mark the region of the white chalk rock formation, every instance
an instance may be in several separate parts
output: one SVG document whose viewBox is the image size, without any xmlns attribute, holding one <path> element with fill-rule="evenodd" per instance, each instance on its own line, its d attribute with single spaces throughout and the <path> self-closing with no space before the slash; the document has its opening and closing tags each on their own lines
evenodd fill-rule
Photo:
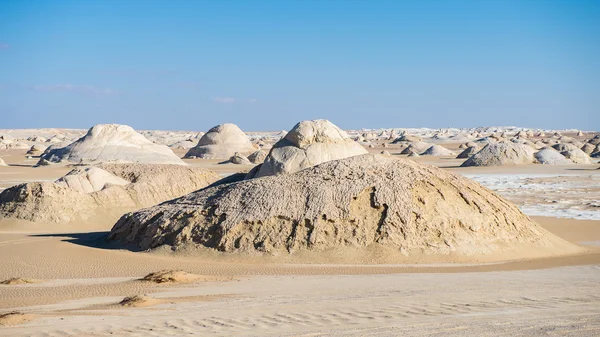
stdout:
<svg viewBox="0 0 600 337">
<path fill-rule="evenodd" d="M 511 165 L 530 164 L 534 162 L 534 150 L 530 147 L 526 145 L 503 141 L 499 142 L 491 143 L 465 161 L 461 166 L 465 167 L 470 166 L 496 166 Z"/>
<path fill-rule="evenodd" d="M 433 145 L 428 148 L 428 149 L 421 153 L 422 157 L 423 155 L 434 156 L 454 156 L 457 154 L 452 151 L 440 145 Z"/>
<path fill-rule="evenodd" d="M 421 153 L 423 152 L 432 146 L 432 144 L 424 142 L 412 142 L 408 143 L 408 146 L 403 150 L 402 150 L 401 154 L 409 154 L 412 152 Z"/>
<path fill-rule="evenodd" d="M 252 165 L 252 164 L 247 157 L 239 153 L 235 153 L 229 160 L 230 163 L 241 165 Z"/>
<path fill-rule="evenodd" d="M 574 148 L 569 150 L 561 152 L 561 154 L 572 161 L 577 164 L 592 164 L 592 162 L 590 156 L 578 148 Z"/>
<path fill-rule="evenodd" d="M 185 158 L 194 157 L 206 159 L 229 159 L 237 152 L 245 155 L 256 151 L 249 138 L 237 125 L 229 123 L 225 123 L 212 128 L 205 134 L 201 138 L 196 146 L 192 148 L 186 153 Z"/>
<path fill-rule="evenodd" d="M 132 163 L 169 164 L 185 165 L 185 163 L 178 157 L 166 146 L 153 143 L 130 127 L 126 125 L 110 124 L 99 124 L 89 129 L 86 135 L 67 146 L 62 148 L 58 148 L 46 151 L 41 158 L 53 162 L 67 161 L 75 163 L 92 163 L 109 162 Z"/>
<path fill-rule="evenodd" d="M 575 252 L 581 249 L 552 235 L 521 212 L 517 207 L 491 191 L 464 177 L 432 166 L 393 157 L 367 154 L 328 162 L 288 175 L 279 175 L 218 185 L 191 193 L 181 198 L 125 215 L 112 228 L 109 239 L 137 245 L 141 250 L 162 246 L 191 249 L 195 247 L 226 252 L 268 253 L 275 256 L 293 254 L 299 251 L 319 253 L 315 257 L 324 258 L 331 257 L 338 248 L 342 251 L 367 252 L 366 262 L 405 262 L 412 259 L 439 261 L 451 256 L 457 259 L 505 259 L 509 257 L 521 258 Z M 358 255 L 350 254 L 350 260 Z"/>
<path fill-rule="evenodd" d="M 248 158 L 249 161 L 254 164 L 262 164 L 266 158 L 268 154 L 268 153 L 261 149 L 261 150 L 256 151 L 249 155 Z"/>
<path fill-rule="evenodd" d="M 107 171 L 97 167 L 89 167 L 85 168 L 78 168 L 71 171 L 66 175 L 58 179 L 55 183 L 56 185 L 66 187 L 84 193 L 89 193 L 99 191 L 110 185 L 121 185 L 121 186 L 129 184 L 130 182 Z"/>
<path fill-rule="evenodd" d="M 10 219 L 44 223 L 59 223 L 77 225 L 84 223 L 110 225 L 125 213 L 176 198 L 207 186 L 221 178 L 218 174 L 201 168 L 179 165 L 164 165 L 131 163 L 125 164 L 111 164 L 103 163 L 88 169 L 77 168 L 55 182 L 34 182 L 17 185 L 0 192 L 0 219 Z"/>
<path fill-rule="evenodd" d="M 329 121 L 322 119 L 320 120 L 313 120 L 303 121 L 297 124 L 287 133 L 285 137 L 276 143 L 270 151 L 264 162 L 258 172 L 256 177 L 262 177 L 266 176 L 291 173 L 329 161 L 364 154 L 368 152 L 364 147 L 354 141 L 342 130 Z"/>
<path fill-rule="evenodd" d="M 535 153 L 535 158 L 539 164 L 557 165 L 568 165 L 574 163 L 554 149 L 550 147 L 547 147 Z"/>
</svg>

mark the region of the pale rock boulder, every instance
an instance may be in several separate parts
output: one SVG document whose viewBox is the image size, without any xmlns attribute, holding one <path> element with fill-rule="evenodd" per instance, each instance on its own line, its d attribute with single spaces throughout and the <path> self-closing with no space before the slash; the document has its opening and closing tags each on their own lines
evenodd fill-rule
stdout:
<svg viewBox="0 0 600 337">
<path fill-rule="evenodd" d="M 197 145 L 189 150 L 184 157 L 195 157 L 205 159 L 228 159 L 235 155 L 235 153 L 248 154 L 257 150 L 253 145 L 248 137 L 237 125 L 229 123 L 225 123 L 212 128 L 200 138 Z"/>
<path fill-rule="evenodd" d="M 454 156 L 457 154 L 452 151 L 440 145 L 435 144 L 437 145 L 433 145 L 423 152 L 422 151 L 421 156 L 425 155 L 430 156 Z"/>
<path fill-rule="evenodd" d="M 577 164 L 592 164 L 592 162 L 590 156 L 578 148 L 574 148 L 563 152 L 561 152 L 561 154 L 572 161 Z"/>
<path fill-rule="evenodd" d="M 170 164 L 186 165 L 183 161 L 172 152 L 167 146 L 155 144 L 150 141 L 132 128 L 126 125 L 110 124 L 99 124 L 89 129 L 86 135 L 65 147 L 52 149 L 45 152 L 41 158 L 53 162 L 91 163 L 110 162 L 133 163 Z"/>
<path fill-rule="evenodd" d="M 470 166 L 496 166 L 511 165 L 530 164 L 535 161 L 534 153 L 535 151 L 529 146 L 521 144 L 517 144 L 510 142 L 503 141 L 501 142 L 491 143 L 465 161 L 461 166 L 465 167 Z"/>
<path fill-rule="evenodd" d="M 275 144 L 257 173 L 257 177 L 261 177 L 273 175 L 293 173 L 325 162 L 368 153 L 364 147 L 354 141 L 342 130 L 328 120 L 320 119 L 322 120 L 313 120 L 303 121 L 297 124 L 287 133 L 285 137 Z"/>
<path fill-rule="evenodd" d="M 535 157 L 537 162 L 541 164 L 552 165 L 567 165 L 574 163 L 568 159 L 560 153 L 551 147 L 547 147 L 535 153 Z"/>
<path fill-rule="evenodd" d="M 262 164 L 265 160 L 268 154 L 268 153 L 261 149 L 261 150 L 256 151 L 249 155 L 248 158 L 249 161 L 254 164 Z"/>
<path fill-rule="evenodd" d="M 89 167 L 87 168 L 80 168 L 73 170 L 66 175 L 58 179 L 55 183 L 60 186 L 66 187 L 84 193 L 89 193 L 99 191 L 103 189 L 108 185 L 128 185 L 130 182 L 107 171 L 97 167 Z"/>
<path fill-rule="evenodd" d="M 247 157 L 239 153 L 235 153 L 229 160 L 229 162 L 234 164 L 241 165 L 252 165 L 252 164 Z"/>
<path fill-rule="evenodd" d="M 5 161 L 1 158 L 0 159 L 0 167 L 3 166 L 8 166 Z"/>
<path fill-rule="evenodd" d="M 274 257 L 310 253 L 319 260 L 332 257 L 337 250 L 354 253 L 345 256 L 352 261 L 357 256 L 365 257 L 365 263 L 407 263 L 420 259 L 433 262 L 445 261 L 449 255 L 461 261 L 499 260 L 575 253 L 583 250 L 556 237 L 534 222 L 514 205 L 490 190 L 460 175 L 428 165 L 388 156 L 366 154 L 332 161 L 288 175 L 278 175 L 223 184 L 196 191 L 180 198 L 124 215 L 111 230 L 108 239 L 134 245 L 143 250 L 160 247 L 191 252 L 197 248 L 229 253 L 269 254 Z"/>
</svg>

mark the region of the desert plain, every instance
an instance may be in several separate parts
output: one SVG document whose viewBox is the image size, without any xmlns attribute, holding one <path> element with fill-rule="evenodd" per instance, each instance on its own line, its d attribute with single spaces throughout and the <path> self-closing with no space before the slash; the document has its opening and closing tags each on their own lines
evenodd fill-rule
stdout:
<svg viewBox="0 0 600 337">
<path fill-rule="evenodd" d="M 517 128 L 340 130 L 326 121 L 310 121 L 281 132 L 245 132 L 231 126 L 195 131 L 136 131 L 118 126 L 96 126 L 89 130 L 57 129 L 0 130 L 0 196 L 0 336 L 181 336 L 185 335 L 304 336 L 600 336 L 600 138 L 596 131 L 546 130 Z M 470 147 L 469 157 L 456 158 Z"/>
</svg>

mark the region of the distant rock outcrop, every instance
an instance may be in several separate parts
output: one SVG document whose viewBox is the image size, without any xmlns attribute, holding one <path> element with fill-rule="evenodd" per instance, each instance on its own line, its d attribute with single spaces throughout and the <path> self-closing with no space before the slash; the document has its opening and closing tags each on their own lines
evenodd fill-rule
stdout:
<svg viewBox="0 0 600 337">
<path fill-rule="evenodd" d="M 499 142 L 491 143 L 465 161 L 461 166 L 494 166 L 511 165 L 530 164 L 534 162 L 534 150 L 530 147 L 526 145 L 503 141 Z"/>
<path fill-rule="evenodd" d="M 166 146 L 153 143 L 130 127 L 126 125 L 110 124 L 100 124 L 90 128 L 86 135 L 65 147 L 59 148 L 50 148 L 42 154 L 41 158 L 53 162 L 91 163 L 111 162 L 128 163 L 169 164 L 185 165 L 185 163 L 178 157 Z"/>
</svg>

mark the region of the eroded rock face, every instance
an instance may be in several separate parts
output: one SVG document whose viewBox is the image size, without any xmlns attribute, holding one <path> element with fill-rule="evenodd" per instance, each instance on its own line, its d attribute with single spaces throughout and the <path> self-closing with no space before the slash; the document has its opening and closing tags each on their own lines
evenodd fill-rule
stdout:
<svg viewBox="0 0 600 337">
<path fill-rule="evenodd" d="M 90 128 L 86 135 L 65 147 L 57 148 L 50 148 L 42 154 L 41 158 L 53 162 L 57 162 L 66 161 L 74 163 L 93 163 L 110 162 L 133 163 L 168 164 L 172 164 L 185 165 L 185 163 L 178 157 L 166 146 L 153 143 L 127 125 L 109 124 L 100 124 Z"/>
<path fill-rule="evenodd" d="M 510 142 L 500 141 L 502 142 L 491 143 L 487 144 L 484 148 L 465 161 L 461 166 L 493 166 L 512 165 L 529 164 L 533 163 L 535 159 L 534 156 L 535 151 L 530 146 Z"/>
<path fill-rule="evenodd" d="M 368 152 L 364 147 L 354 141 L 342 130 L 327 120 L 312 120 L 310 121 L 303 121 L 299 123 L 279 141 L 274 145 L 257 174 L 257 177 L 261 177 L 280 174 L 288 174 L 329 161 L 364 154 Z"/>
<path fill-rule="evenodd" d="M 135 244 L 143 250 L 165 245 L 181 248 L 192 246 L 206 247 L 225 252 L 248 251 L 293 253 L 299 250 L 318 251 L 341 247 L 363 248 L 374 245 L 389 247 L 407 254 L 450 254 L 469 255 L 488 254 L 525 247 L 529 249 L 549 249 L 557 239 L 533 222 L 516 207 L 491 191 L 464 177 L 435 167 L 393 157 L 368 154 L 332 161 L 288 175 L 280 175 L 242 181 L 200 190 L 177 199 L 123 216 L 111 230 L 110 239 Z"/>
<path fill-rule="evenodd" d="M 253 146 L 248 137 L 236 124 L 227 123 L 213 127 L 205 134 L 200 139 L 197 145 L 189 150 L 185 156 L 186 158 L 193 157 L 208 159 L 228 159 L 235 155 L 235 152 L 246 155 L 256 151 L 256 148 Z"/>
<path fill-rule="evenodd" d="M 77 168 L 55 182 L 34 182 L 17 185 L 0 192 L 0 219 L 16 219 L 37 222 L 47 222 L 64 223 L 94 221 L 105 224 L 113 222 L 124 213 L 172 199 L 206 186 L 218 180 L 220 175 L 204 169 L 177 165 L 123 164 L 102 164 L 89 168 Z"/>
</svg>

